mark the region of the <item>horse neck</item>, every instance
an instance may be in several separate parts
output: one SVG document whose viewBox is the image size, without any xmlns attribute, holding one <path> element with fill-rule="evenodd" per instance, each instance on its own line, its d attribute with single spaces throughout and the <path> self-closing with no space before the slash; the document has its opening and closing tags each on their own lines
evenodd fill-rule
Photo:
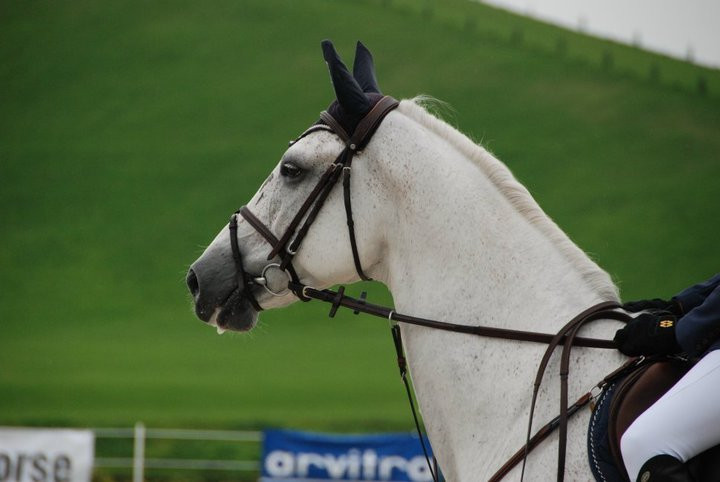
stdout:
<svg viewBox="0 0 720 482">
<path fill-rule="evenodd" d="M 542 330 L 536 321 L 542 319 L 553 325 L 557 319 L 568 319 L 589 305 L 616 297 L 615 290 L 607 275 L 579 250 L 540 209 L 527 192 L 513 179 L 506 167 L 485 150 L 423 111 L 433 130 L 408 117 L 404 119 L 392 118 L 414 141 L 399 144 L 402 150 L 393 157 L 398 160 L 391 166 L 393 218 L 385 235 L 387 244 L 383 272 L 398 309 L 407 309 L 422 317 L 451 317 L 459 323 L 476 324 L 480 321 L 500 326 L 511 324 L 513 328 Z M 514 186 L 514 191 L 508 192 L 507 185 Z M 455 136 L 446 140 L 442 134 Z M 406 100 L 400 110 L 408 107 Z"/>
<path fill-rule="evenodd" d="M 506 169 L 492 156 L 455 131 L 455 139 L 448 140 L 440 129 L 423 126 L 413 117 L 399 115 L 416 107 L 401 104 L 399 112 L 386 120 L 389 125 L 380 144 L 393 150 L 387 158 L 388 193 L 393 211 L 386 220 L 385 247 L 377 274 L 389 286 L 398 311 L 412 315 L 470 325 L 484 325 L 551 333 L 592 304 L 617 297 L 608 276 L 593 263 L 551 222 L 519 184 L 511 194 L 501 183 L 513 185 Z M 403 338 L 418 399 L 432 443 L 448 480 L 478 480 L 487 478 L 523 443 L 530 390 L 543 345 L 513 342 L 453 334 L 410 325 L 402 325 Z M 613 357 L 604 361 L 583 364 L 583 376 L 592 380 L 610 372 L 617 360 Z M 555 414 L 556 406 L 548 397 L 551 389 L 539 396 L 537 418 L 546 421 Z M 585 471 L 585 459 L 576 457 L 568 461 Z M 549 480 L 554 476 L 544 472 L 531 480 Z M 578 390 L 571 379 L 571 394 Z M 404 134 L 409 142 L 397 142 Z M 545 446 L 536 452 L 545 456 Z"/>
</svg>

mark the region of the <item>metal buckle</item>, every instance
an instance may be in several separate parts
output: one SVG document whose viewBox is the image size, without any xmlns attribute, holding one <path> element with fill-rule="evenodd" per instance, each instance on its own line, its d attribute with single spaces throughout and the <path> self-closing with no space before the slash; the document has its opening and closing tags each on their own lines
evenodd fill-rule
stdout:
<svg viewBox="0 0 720 482">
<path fill-rule="evenodd" d="M 589 405 L 592 412 L 594 412 L 597 406 L 598 401 L 603 392 L 604 384 L 602 385 L 596 385 L 591 388 L 590 392 L 590 396 Z"/>
<path fill-rule="evenodd" d="M 260 276 L 253 279 L 254 283 L 261 286 L 269 293 L 274 296 L 280 297 L 285 295 L 291 290 L 286 286 L 282 291 L 273 291 L 268 285 L 266 274 L 270 268 L 276 268 L 284 273 L 288 277 L 288 282 L 292 280 L 290 273 L 286 270 L 281 269 L 281 265 L 278 263 L 270 263 L 264 267 L 262 271 Z"/>
</svg>

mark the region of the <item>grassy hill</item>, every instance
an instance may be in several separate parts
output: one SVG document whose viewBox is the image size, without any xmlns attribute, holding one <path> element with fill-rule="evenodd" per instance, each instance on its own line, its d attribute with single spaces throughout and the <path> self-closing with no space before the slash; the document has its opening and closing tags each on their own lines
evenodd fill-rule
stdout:
<svg viewBox="0 0 720 482">
<path fill-rule="evenodd" d="M 331 100 L 332 92 L 319 47 L 320 39 L 331 38 L 348 61 L 356 39 L 361 39 L 373 50 L 383 91 L 400 98 L 426 92 L 453 105 L 450 121 L 487 146 L 519 176 L 550 215 L 620 283 L 625 298 L 666 296 L 715 272 L 720 266 L 718 211 L 720 171 L 720 73 L 564 31 L 471 2 L 337 1 L 92 2 L 81 1 L 3 1 L 0 29 L 0 424 L 95 426 L 127 426 L 140 419 L 150 426 L 217 427 L 261 427 L 269 424 L 330 430 L 410 429 L 410 421 L 385 322 L 344 314 L 328 320 L 325 306 L 310 304 L 263 314 L 262 326 L 249 336 L 217 335 L 194 318 L 184 284 L 184 272 L 236 208 L 249 198 L 278 159 L 290 139 L 303 130 Z M 386 303 L 390 296 L 379 286 L 371 286 L 370 299 Z"/>
</svg>

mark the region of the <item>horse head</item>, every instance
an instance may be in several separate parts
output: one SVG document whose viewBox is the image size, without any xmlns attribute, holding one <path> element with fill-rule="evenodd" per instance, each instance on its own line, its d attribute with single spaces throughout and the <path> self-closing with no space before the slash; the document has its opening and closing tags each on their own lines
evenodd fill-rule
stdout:
<svg viewBox="0 0 720 482">
<path fill-rule="evenodd" d="M 348 70 L 329 41 L 323 41 L 322 48 L 329 70 L 336 97 L 318 121 L 292 142 L 268 177 L 249 202 L 232 216 L 229 225 L 225 226 L 202 254 L 191 266 L 186 279 L 199 318 L 221 330 L 247 331 L 255 325 L 259 310 L 284 306 L 303 298 L 302 286 L 325 287 L 337 283 L 369 278 L 362 269 L 371 274 L 378 262 L 383 242 L 381 225 L 375 215 L 383 195 L 381 185 L 374 179 L 377 175 L 377 148 L 368 142 L 386 114 L 397 105 L 396 101 L 379 93 L 371 53 L 358 41 L 352 74 Z M 352 166 L 352 184 L 362 184 L 362 195 L 349 200 L 352 158 L 358 159 Z M 363 227 L 356 235 L 351 225 L 357 221 Z"/>
</svg>

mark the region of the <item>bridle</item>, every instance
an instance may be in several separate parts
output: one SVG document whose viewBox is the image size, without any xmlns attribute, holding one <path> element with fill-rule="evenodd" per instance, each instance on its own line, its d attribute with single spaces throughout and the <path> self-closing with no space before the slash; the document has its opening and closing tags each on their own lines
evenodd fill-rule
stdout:
<svg viewBox="0 0 720 482">
<path fill-rule="evenodd" d="M 381 97 L 360 121 L 352 134 L 348 134 L 339 121 L 334 118 L 328 111 L 323 111 L 320 115 L 321 122 L 312 126 L 301 134 L 291 145 L 314 132 L 322 130 L 331 132 L 340 137 L 345 146 L 332 164 L 327 167 L 315 186 L 288 225 L 281 237 L 277 238 L 267 226 L 247 206 L 243 206 L 231 216 L 229 227 L 232 252 L 235 263 L 238 286 L 242 286 L 249 301 L 258 312 L 262 309 L 253 293 L 253 286 L 261 286 L 273 296 L 283 296 L 290 290 L 301 300 L 310 301 L 292 263 L 294 257 L 331 191 L 342 175 L 345 208 L 350 242 L 355 269 L 362 280 L 372 280 L 364 272 L 360 259 L 355 233 L 350 190 L 351 168 L 354 156 L 363 150 L 387 114 L 398 106 L 400 102 L 389 96 Z M 237 217 L 239 213 L 271 246 L 271 250 L 267 258 L 269 262 L 276 257 L 280 257 L 280 262 L 271 262 L 264 267 L 259 276 L 251 276 L 245 271 L 237 239 Z M 288 288 L 281 291 L 275 291 L 269 285 L 266 274 L 273 269 L 281 270 L 288 278 Z"/>
<path fill-rule="evenodd" d="M 320 300 L 331 304 L 330 317 L 334 316 L 340 306 L 350 308 L 357 314 L 361 312 L 388 319 L 393 324 L 392 330 L 400 371 L 408 396 L 418 433 L 420 429 L 407 377 L 407 368 L 397 321 L 441 330 L 495 338 L 543 343 L 549 345 L 538 368 L 534 385 L 526 443 L 489 480 L 498 482 L 518 464 L 525 461 L 529 452 L 556 429 L 560 432 L 558 446 L 558 481 L 563 480 L 568 418 L 590 402 L 593 397 L 592 390 L 584 394 L 573 404 L 568 404 L 568 381 L 571 346 L 611 349 L 617 348 L 612 340 L 578 337 L 578 332 L 586 323 L 601 319 L 610 319 L 627 322 L 631 319 L 627 314 L 615 310 L 621 306 L 615 302 L 600 302 L 577 315 L 556 334 L 550 334 L 482 326 L 470 326 L 400 314 L 389 308 L 367 303 L 363 294 L 359 300 L 345 295 L 342 285 L 337 291 L 316 289 L 301 282 L 292 262 L 301 244 L 334 186 L 343 176 L 343 195 L 349 236 L 355 268 L 361 280 L 370 280 L 362 268 L 355 234 L 350 191 L 351 167 L 354 156 L 364 149 L 386 115 L 400 104 L 390 96 L 383 96 L 360 121 L 351 134 L 327 110 L 321 113 L 321 121 L 304 131 L 291 145 L 314 132 L 322 130 L 331 132 L 340 137 L 345 146 L 335 160 L 324 172 L 279 239 L 246 205 L 231 215 L 229 226 L 231 247 L 235 264 L 238 287 L 257 312 L 263 310 L 252 291 L 258 285 L 274 296 L 284 296 L 290 291 L 302 301 Z M 562 346 L 560 370 L 560 414 L 533 434 L 531 429 L 535 404 L 544 372 L 555 349 Z M 268 263 L 257 276 L 250 275 L 245 270 L 237 238 L 237 215 L 241 215 L 271 246 L 267 261 L 279 257 L 281 261 Z M 602 388 L 645 360 L 632 359 L 595 385 L 593 389 Z M 280 291 L 274 291 L 268 284 L 267 273 L 273 269 L 281 270 L 288 277 L 288 287 Z M 420 438 L 433 479 L 437 481 L 437 467 L 433 472 L 422 437 Z"/>
</svg>

